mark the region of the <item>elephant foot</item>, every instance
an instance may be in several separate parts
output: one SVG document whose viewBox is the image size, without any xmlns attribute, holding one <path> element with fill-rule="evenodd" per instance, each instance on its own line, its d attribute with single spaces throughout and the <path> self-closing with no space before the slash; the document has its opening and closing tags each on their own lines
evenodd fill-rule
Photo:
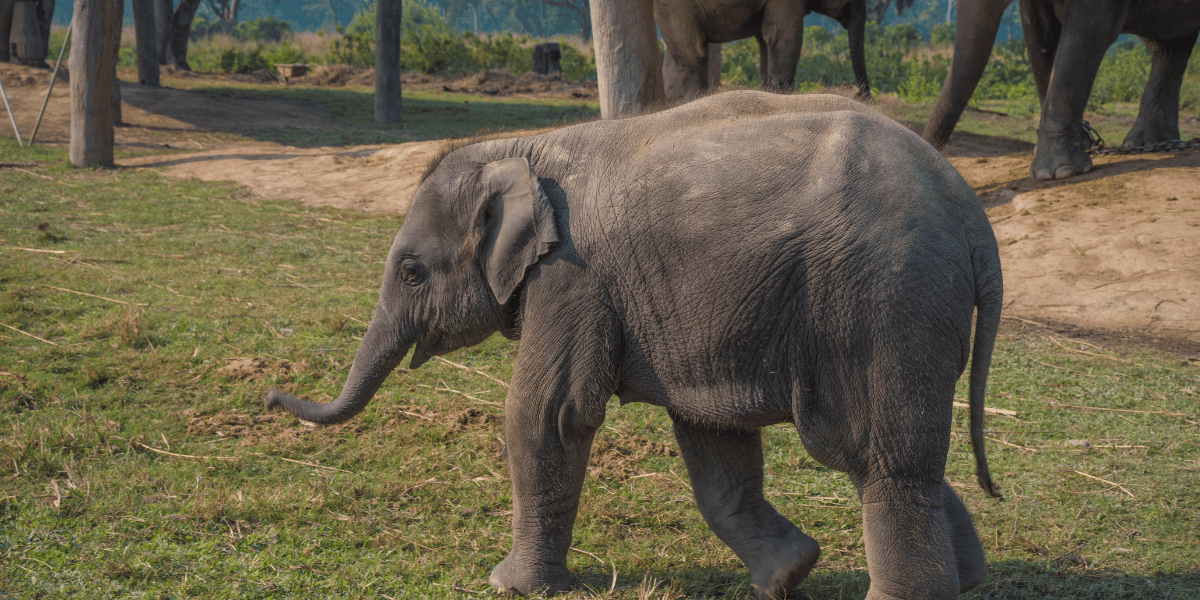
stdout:
<svg viewBox="0 0 1200 600">
<path fill-rule="evenodd" d="M 1160 143 L 1180 140 L 1178 127 L 1163 123 L 1153 124 L 1144 124 L 1138 121 L 1122 143 L 1122 148 L 1133 149 L 1152 146 Z"/>
<path fill-rule="evenodd" d="M 812 538 L 793 527 L 785 538 L 774 542 L 762 545 L 752 556 L 748 556 L 746 562 L 751 574 L 753 585 L 756 589 L 760 600 L 783 600 L 806 577 L 820 556 L 820 545 Z"/>
<path fill-rule="evenodd" d="M 1039 134 L 1038 142 L 1030 169 L 1031 177 L 1040 181 L 1063 179 L 1090 172 L 1093 168 L 1092 160 L 1087 153 L 1090 143 L 1081 126 L 1074 134 Z"/>
<path fill-rule="evenodd" d="M 516 559 L 511 553 L 507 558 L 494 568 L 489 578 L 489 584 L 501 594 L 526 596 L 541 593 L 548 596 L 570 590 L 572 586 L 571 575 L 565 565 L 549 565 L 533 561 Z"/>
</svg>

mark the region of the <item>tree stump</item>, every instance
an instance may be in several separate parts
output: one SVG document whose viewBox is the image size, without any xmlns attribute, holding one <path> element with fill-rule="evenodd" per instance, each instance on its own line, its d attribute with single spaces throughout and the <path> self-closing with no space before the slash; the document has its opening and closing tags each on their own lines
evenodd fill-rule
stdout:
<svg viewBox="0 0 1200 600">
<path fill-rule="evenodd" d="M 562 71 L 561 62 L 562 55 L 559 42 L 547 42 L 535 46 L 533 52 L 533 68 L 534 72 L 540 75 L 546 75 L 557 74 L 561 75 Z"/>
</svg>

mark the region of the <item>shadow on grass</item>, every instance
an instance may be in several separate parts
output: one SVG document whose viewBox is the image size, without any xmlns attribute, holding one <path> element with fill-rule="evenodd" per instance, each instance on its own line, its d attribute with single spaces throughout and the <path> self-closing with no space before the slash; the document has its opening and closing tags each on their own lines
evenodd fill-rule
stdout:
<svg viewBox="0 0 1200 600">
<path fill-rule="evenodd" d="M 1200 568 L 1189 571 L 1148 575 L 1101 569 L 1088 569 L 1086 560 L 1076 555 L 1069 555 L 1046 561 L 1027 561 L 1009 560 L 989 564 L 990 574 L 979 586 L 959 596 L 964 599 L 983 598 L 990 600 L 1026 600 L 1030 598 L 1053 598 L 1057 600 L 1147 600 L 1153 598 L 1200 598 Z M 756 598 L 748 572 L 741 570 L 680 569 L 660 572 L 618 572 L 618 588 L 639 587 L 647 589 L 656 584 L 659 591 L 670 590 L 664 598 Z M 864 597 L 870 586 L 870 578 L 866 570 L 821 569 L 819 564 L 790 597 L 815 600 L 834 599 L 856 599 Z M 582 569 L 575 577 L 576 589 L 586 591 L 590 589 L 602 594 L 612 585 L 612 573 L 599 566 Z"/>
<path fill-rule="evenodd" d="M 384 125 L 374 122 L 374 93 L 366 88 L 281 87 L 262 85 L 197 86 L 188 92 L 204 96 L 250 102 L 282 103 L 305 108 L 314 117 L 298 119 L 295 124 L 261 126 L 238 124 L 214 124 L 211 115 L 190 114 L 186 111 L 171 111 L 170 116 L 203 129 L 236 134 L 253 140 L 274 142 L 295 147 L 317 147 L 395 143 L 433 139 L 466 137 L 481 129 L 512 130 L 549 127 L 598 118 L 598 104 L 575 100 L 486 97 L 421 90 L 406 90 L 403 94 L 403 123 Z M 161 110 L 161 105 L 145 105 L 145 110 Z M 138 99 L 128 99 L 130 103 L 138 106 Z"/>
</svg>

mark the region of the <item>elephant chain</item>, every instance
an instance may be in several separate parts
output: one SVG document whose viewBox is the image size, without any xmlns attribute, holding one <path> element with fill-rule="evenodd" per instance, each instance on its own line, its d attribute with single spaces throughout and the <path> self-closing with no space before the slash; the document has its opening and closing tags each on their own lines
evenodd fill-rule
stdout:
<svg viewBox="0 0 1200 600">
<path fill-rule="evenodd" d="M 1128 154 L 1166 152 L 1176 152 L 1193 148 L 1200 148 L 1200 138 L 1194 138 L 1190 141 L 1176 140 L 1169 140 L 1145 146 L 1127 148 L 1123 147 L 1110 148 L 1106 147 L 1105 141 L 1095 129 L 1091 127 L 1089 121 L 1083 121 L 1083 130 L 1091 142 L 1087 152 L 1092 155 Z"/>
</svg>

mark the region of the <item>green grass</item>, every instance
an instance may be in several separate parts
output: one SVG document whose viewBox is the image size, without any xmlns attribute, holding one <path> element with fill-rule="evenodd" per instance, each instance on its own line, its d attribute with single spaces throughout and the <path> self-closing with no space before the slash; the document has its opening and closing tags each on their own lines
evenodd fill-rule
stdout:
<svg viewBox="0 0 1200 600">
<path fill-rule="evenodd" d="M 280 101 L 312 107 L 328 113 L 329 117 L 319 129 L 292 127 L 233 128 L 216 126 L 216 132 L 231 133 L 254 140 L 275 142 L 302 147 L 394 143 L 419 140 L 467 137 L 481 129 L 508 130 L 550 127 L 599 117 L 599 103 L 574 100 L 486 97 L 425 90 L 407 89 L 403 92 L 403 124 L 381 125 L 374 121 L 373 89 L 368 87 L 344 87 L 334 88 L 297 85 L 287 86 L 182 78 L 171 78 L 163 84 L 211 96 Z"/>
<path fill-rule="evenodd" d="M 0 169 L 0 596 L 17 598 L 242 597 L 447 598 L 485 590 L 487 574 L 508 551 L 511 492 L 505 461 L 499 456 L 504 389 L 479 372 L 508 380 L 516 345 L 499 337 L 447 357 L 474 372 L 435 360 L 415 372 L 395 372 L 362 416 L 345 425 L 318 429 L 261 408 L 262 395 L 273 386 L 326 401 L 337 394 L 376 300 L 381 263 L 401 219 L 252 199 L 235 186 L 169 179 L 143 171 L 71 170 L 60 151 L 39 149 L 34 156 L 0 139 L 0 162 L 36 162 L 33 166 Z M 1185 598 L 1200 595 L 1200 504 L 1194 488 L 1200 464 L 1197 368 L 1154 351 L 1115 351 L 1005 329 L 997 350 L 988 405 L 1017 412 L 1015 419 L 989 415 L 990 459 L 1005 500 L 989 499 L 975 486 L 965 416 L 958 411 L 947 475 L 976 518 L 993 573 L 969 598 Z M 682 461 L 671 455 L 670 423 L 659 408 L 613 403 L 596 448 L 597 473 L 587 479 L 570 560 L 582 598 L 604 596 L 617 571 L 616 598 L 687 597 L 753 598 L 748 578 L 736 557 L 707 530 L 692 502 Z M 813 598 L 861 597 L 867 586 L 859 510 L 849 481 L 809 459 L 787 426 L 766 430 L 768 486 L 774 504 L 822 543 L 824 556 L 801 590 Z M 258 359 L 239 374 L 225 368 L 237 359 Z"/>
</svg>

